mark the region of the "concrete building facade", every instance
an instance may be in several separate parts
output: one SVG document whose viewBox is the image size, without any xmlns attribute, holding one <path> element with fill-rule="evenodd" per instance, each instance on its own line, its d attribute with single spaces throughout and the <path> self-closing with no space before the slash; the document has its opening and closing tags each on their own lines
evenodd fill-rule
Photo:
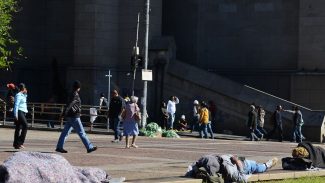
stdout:
<svg viewBox="0 0 325 183">
<path fill-rule="evenodd" d="M 175 40 L 176 52 L 171 52 L 167 64 L 173 64 L 173 58 L 202 69 L 228 78 L 241 84 L 250 86 L 313 109 L 325 109 L 325 99 L 322 95 L 325 91 L 325 86 L 321 83 L 325 81 L 325 64 L 324 60 L 325 40 L 324 2 L 320 0 L 210 0 L 155 0 L 151 2 L 150 21 L 150 41 L 157 40 L 168 37 Z M 25 82 L 30 88 L 30 100 L 42 102 L 47 100 L 51 94 L 59 95 L 68 90 L 73 80 L 78 79 L 83 83 L 82 95 L 83 103 L 92 105 L 97 104 L 99 94 L 108 90 L 108 78 L 104 76 L 111 70 L 112 74 L 112 88 L 118 88 L 122 95 L 131 95 L 132 76 L 130 66 L 130 60 L 132 48 L 135 44 L 137 13 L 141 12 L 139 38 L 140 52 L 143 53 L 145 0 L 81 0 L 75 1 L 53 0 L 26 0 L 20 2 L 22 9 L 15 17 L 14 28 L 14 34 L 24 49 L 24 53 L 27 58 L 17 61 L 13 67 L 13 72 L 0 71 L 0 77 L 1 83 L 14 82 Z M 149 84 L 149 106 L 157 106 L 159 96 L 166 100 L 171 91 L 157 94 L 158 90 L 169 90 L 154 82 L 160 82 L 168 86 L 168 80 L 163 81 L 162 76 L 156 76 L 157 80 Z M 136 82 L 135 94 L 141 97 L 143 84 L 138 70 Z M 156 65 L 162 63 L 151 57 L 149 67 L 155 72 L 165 73 L 164 68 L 159 71 L 155 70 L 161 68 Z M 153 115 L 157 117 L 158 110 L 152 111 Z M 155 103 L 150 102 L 151 98 L 155 98 Z M 158 47 L 151 43 L 150 48 Z"/>
</svg>

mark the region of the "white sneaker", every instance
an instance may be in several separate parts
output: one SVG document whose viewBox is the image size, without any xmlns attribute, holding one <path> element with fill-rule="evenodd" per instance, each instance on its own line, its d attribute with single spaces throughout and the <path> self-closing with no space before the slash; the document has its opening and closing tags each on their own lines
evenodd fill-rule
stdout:
<svg viewBox="0 0 325 183">
<path fill-rule="evenodd" d="M 278 160 L 279 159 L 275 157 L 273 158 L 265 163 L 265 164 L 268 170 L 269 169 L 273 167 L 277 164 Z"/>
</svg>

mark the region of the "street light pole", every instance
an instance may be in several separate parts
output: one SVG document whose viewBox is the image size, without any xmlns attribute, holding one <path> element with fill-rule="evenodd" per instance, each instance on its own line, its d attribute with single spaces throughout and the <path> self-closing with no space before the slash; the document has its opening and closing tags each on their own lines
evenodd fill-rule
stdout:
<svg viewBox="0 0 325 183">
<path fill-rule="evenodd" d="M 111 72 L 109 69 L 109 74 L 104 76 L 107 77 L 108 77 L 108 89 L 107 93 L 108 105 L 109 107 L 110 97 L 110 82 L 112 75 L 111 76 Z M 109 119 L 107 116 L 107 121 L 106 128 L 107 126 L 107 131 L 109 131 Z"/>
<path fill-rule="evenodd" d="M 148 62 L 148 53 L 149 35 L 149 20 L 150 4 L 150 0 L 147 0 L 146 3 L 146 22 L 145 39 L 144 50 L 145 54 L 144 59 L 144 69 L 147 70 Z M 143 105 L 142 122 L 142 127 L 145 127 L 147 122 L 147 107 L 147 82 L 145 79 L 144 83 L 143 94 Z"/>
<path fill-rule="evenodd" d="M 133 73 L 132 90 L 132 96 L 134 96 L 134 88 L 136 76 L 136 70 L 138 66 L 138 62 L 139 50 L 138 45 L 139 29 L 140 13 L 138 13 L 137 20 L 136 38 L 135 46 L 133 50 L 132 57 L 134 57 L 134 64 L 135 64 L 133 69 Z"/>
<path fill-rule="evenodd" d="M 107 77 L 108 77 L 108 86 L 107 97 L 109 103 L 110 101 L 110 82 L 112 75 L 111 76 L 111 72 L 109 69 L 109 74 L 104 76 Z"/>
</svg>

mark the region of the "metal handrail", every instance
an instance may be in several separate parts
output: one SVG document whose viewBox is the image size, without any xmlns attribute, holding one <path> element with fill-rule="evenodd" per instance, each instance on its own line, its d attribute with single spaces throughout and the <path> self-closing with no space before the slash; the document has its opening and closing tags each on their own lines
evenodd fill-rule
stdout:
<svg viewBox="0 0 325 183">
<path fill-rule="evenodd" d="M 51 121 L 57 124 L 60 124 L 60 129 L 63 129 L 64 124 L 66 121 L 62 118 L 61 117 L 64 111 L 65 104 L 49 103 L 28 103 L 27 106 L 29 113 L 26 117 L 28 122 L 30 122 L 30 127 L 34 128 L 37 126 L 41 126 L 42 123 Z M 81 108 L 81 118 L 84 118 L 82 123 L 85 124 L 90 124 L 90 131 L 93 131 L 96 127 L 100 127 L 104 125 L 105 125 L 108 132 L 109 128 L 109 120 L 105 114 L 109 111 L 106 109 L 100 109 L 100 111 L 104 112 L 104 114 L 97 114 L 96 117 L 101 117 L 106 118 L 106 123 L 97 124 L 91 123 L 90 119 L 93 115 L 90 114 L 90 108 L 94 108 L 98 110 L 99 111 L 100 106 L 82 105 Z M 6 125 L 13 124 L 13 117 L 10 117 L 10 113 L 12 116 L 12 112 L 10 112 L 5 104 L 0 104 L 0 105 L 3 109 L 2 114 L 3 112 L 3 118 L 2 120 L 0 119 L 2 122 L 2 125 Z M 50 120 L 49 118 L 48 114 L 49 116 L 50 114 Z M 88 119 L 89 116 L 89 121 Z"/>
</svg>

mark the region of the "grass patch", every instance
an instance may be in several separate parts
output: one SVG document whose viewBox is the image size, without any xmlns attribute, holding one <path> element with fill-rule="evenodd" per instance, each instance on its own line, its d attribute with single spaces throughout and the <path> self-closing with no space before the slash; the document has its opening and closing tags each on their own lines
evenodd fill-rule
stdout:
<svg viewBox="0 0 325 183">
<path fill-rule="evenodd" d="M 278 181 L 275 180 L 269 181 L 261 181 L 261 183 L 325 183 L 325 177 L 304 177 L 300 178 L 294 179 L 276 180 Z"/>
</svg>

